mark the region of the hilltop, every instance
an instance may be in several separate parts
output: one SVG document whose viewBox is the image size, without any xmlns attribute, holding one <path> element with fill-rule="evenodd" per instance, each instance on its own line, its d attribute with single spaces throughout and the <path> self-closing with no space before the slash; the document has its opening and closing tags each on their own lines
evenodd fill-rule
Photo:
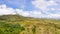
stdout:
<svg viewBox="0 0 60 34">
<path fill-rule="evenodd" d="M 60 20 L 50 19 L 46 19 L 36 18 L 28 17 L 24 17 L 20 15 L 3 15 L 1 16 L 0 17 L 0 34 L 60 34 Z"/>
</svg>

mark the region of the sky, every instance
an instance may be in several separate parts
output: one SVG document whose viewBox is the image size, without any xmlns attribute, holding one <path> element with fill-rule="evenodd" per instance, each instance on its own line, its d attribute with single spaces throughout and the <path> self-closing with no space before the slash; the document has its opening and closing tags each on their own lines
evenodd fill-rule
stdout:
<svg viewBox="0 0 60 34">
<path fill-rule="evenodd" d="M 60 0 L 0 0 L 0 15 L 5 15 L 14 14 L 19 13 L 17 14 L 27 17 L 42 18 L 60 18 Z"/>
</svg>

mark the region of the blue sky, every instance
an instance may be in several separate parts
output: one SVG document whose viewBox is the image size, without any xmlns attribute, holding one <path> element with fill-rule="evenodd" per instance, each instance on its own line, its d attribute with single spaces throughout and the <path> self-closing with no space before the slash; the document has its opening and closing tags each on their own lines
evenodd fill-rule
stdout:
<svg viewBox="0 0 60 34">
<path fill-rule="evenodd" d="M 32 0 L 1 0 L 0 3 L 1 4 L 6 4 L 8 8 L 9 7 L 16 9 L 17 8 L 29 11 L 34 10 L 35 10 L 35 8 L 31 3 Z M 22 7 L 23 6 L 25 7 Z"/>
<path fill-rule="evenodd" d="M 31 17 L 44 18 L 60 18 L 60 0 L 0 0 L 0 15 L 6 15 L 11 14 L 15 14 L 15 12 L 16 12 L 21 15 L 24 16 Z"/>
</svg>

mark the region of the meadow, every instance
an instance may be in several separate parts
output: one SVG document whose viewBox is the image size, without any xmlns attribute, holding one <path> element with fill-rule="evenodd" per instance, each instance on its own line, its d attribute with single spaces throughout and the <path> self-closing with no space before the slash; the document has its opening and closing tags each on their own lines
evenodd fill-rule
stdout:
<svg viewBox="0 0 60 34">
<path fill-rule="evenodd" d="M 54 19 L 44 19 L 38 18 L 26 17 L 21 16 L 17 15 L 2 15 L 4 16 L 0 16 L 0 34 L 60 34 L 60 20 Z"/>
</svg>

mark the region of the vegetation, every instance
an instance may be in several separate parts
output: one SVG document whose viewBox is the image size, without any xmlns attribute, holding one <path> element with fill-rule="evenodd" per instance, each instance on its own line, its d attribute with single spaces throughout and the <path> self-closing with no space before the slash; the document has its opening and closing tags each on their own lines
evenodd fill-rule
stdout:
<svg viewBox="0 0 60 34">
<path fill-rule="evenodd" d="M 60 20 L 52 19 L 43 19 L 39 18 L 41 19 L 29 17 L 25 17 L 17 15 L 2 15 L 4 16 L 0 16 L 0 34 L 60 34 Z"/>
</svg>

